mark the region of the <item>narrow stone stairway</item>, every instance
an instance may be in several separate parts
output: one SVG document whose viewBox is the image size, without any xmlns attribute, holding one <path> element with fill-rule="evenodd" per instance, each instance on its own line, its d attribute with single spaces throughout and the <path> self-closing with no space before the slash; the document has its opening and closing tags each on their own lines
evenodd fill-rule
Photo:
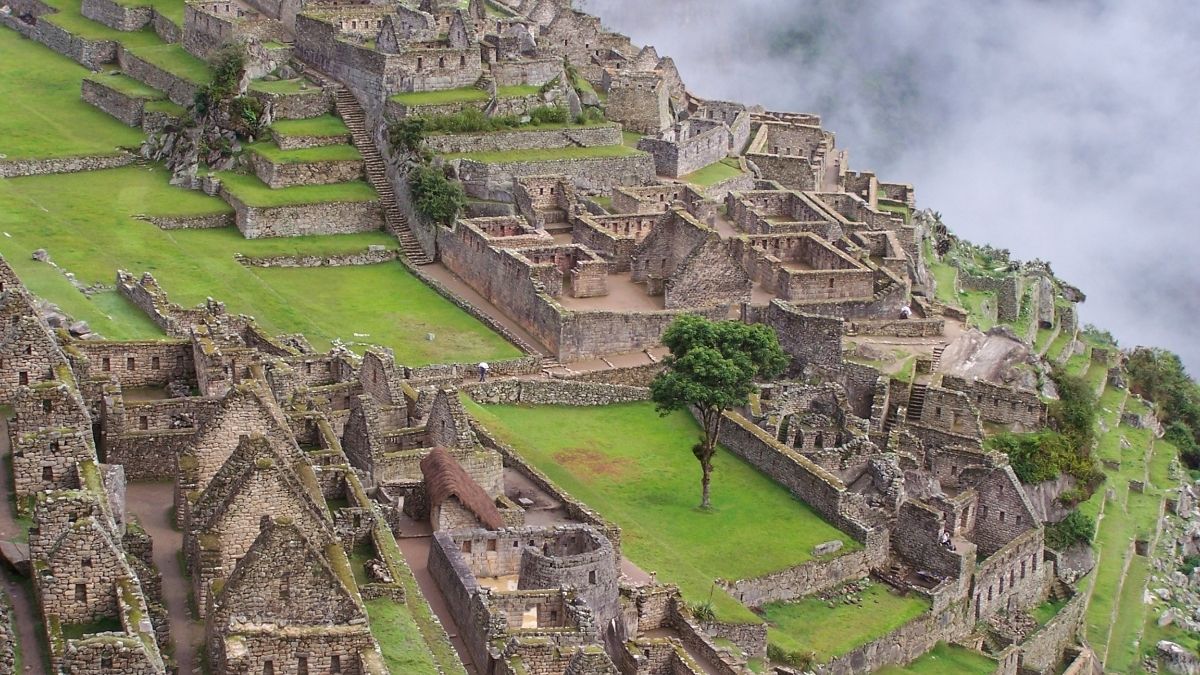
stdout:
<svg viewBox="0 0 1200 675">
<path fill-rule="evenodd" d="M 925 400 L 927 387 L 921 384 L 913 384 L 912 387 L 906 417 L 910 421 L 920 421 Z"/>
<path fill-rule="evenodd" d="M 389 231 L 399 241 L 402 253 L 413 265 L 424 265 L 433 262 L 412 233 L 408 220 L 399 208 L 395 195 L 386 174 L 386 165 L 373 140 L 370 132 L 367 128 L 362 108 L 351 92 L 343 86 L 337 86 L 335 102 L 337 112 L 351 132 L 352 139 L 363 158 L 367 181 L 379 195 L 384 209 L 386 226 Z"/>
</svg>

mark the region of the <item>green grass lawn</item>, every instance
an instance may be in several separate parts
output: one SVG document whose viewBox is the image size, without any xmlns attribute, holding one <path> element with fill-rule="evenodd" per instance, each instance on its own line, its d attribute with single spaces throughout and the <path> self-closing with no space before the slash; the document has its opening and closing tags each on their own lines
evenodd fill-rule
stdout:
<svg viewBox="0 0 1200 675">
<path fill-rule="evenodd" d="M 724 159 L 682 177 L 685 182 L 702 187 L 708 187 L 729 179 L 740 176 L 742 172 L 736 160 Z"/>
<path fill-rule="evenodd" d="M 738 579 L 762 575 L 811 560 L 814 545 L 839 538 L 846 544 L 843 553 L 860 549 L 861 545 L 822 519 L 812 509 L 750 465 L 722 449 L 715 458 L 712 489 L 713 511 L 699 511 L 700 469 L 690 449 L 700 431 L 692 418 L 682 412 L 659 418 L 649 402 L 595 407 L 555 407 L 479 406 L 468 402 L 469 409 L 481 422 L 564 489 L 622 528 L 622 552 L 645 571 L 656 571 L 662 580 L 677 583 L 688 602 L 705 602 L 716 578 Z M 713 603 L 719 618 L 754 623 L 756 616 L 719 589 L 713 593 Z"/>
<path fill-rule="evenodd" d="M 895 594 L 885 585 L 875 582 L 860 594 L 861 602 L 857 604 L 831 603 L 814 597 L 787 603 L 770 603 L 762 607 L 763 615 L 769 624 L 768 641 L 788 651 L 801 651 L 810 650 L 816 653 L 818 663 L 823 663 L 893 631 L 928 611 L 931 605 L 924 597 L 914 594 L 904 597 Z"/>
<path fill-rule="evenodd" d="M 81 12 L 82 0 L 45 0 L 46 4 L 57 10 L 54 14 L 43 16 L 39 20 L 46 20 L 55 25 L 59 26 L 77 36 L 94 41 L 111 41 L 120 42 L 129 47 L 167 44 L 150 28 L 129 32 L 117 30 L 83 16 Z"/>
<path fill-rule="evenodd" d="M 320 87 L 305 78 L 300 77 L 291 79 L 270 81 L 258 80 L 253 80 L 250 85 L 251 90 L 267 93 L 288 95 L 286 94 L 298 94 L 318 91 Z"/>
<path fill-rule="evenodd" d="M 1048 600 L 1036 607 L 1030 610 L 1030 615 L 1037 621 L 1040 626 L 1043 626 L 1056 616 L 1061 609 L 1067 604 L 1068 600 L 1064 598 L 1059 600 Z"/>
<path fill-rule="evenodd" d="M 363 159 L 358 149 L 352 145 L 339 144 L 289 150 L 282 150 L 275 143 L 267 141 L 252 144 L 245 147 L 250 151 L 260 155 L 273 163 L 279 164 L 321 162 L 328 161 L 355 161 Z"/>
<path fill-rule="evenodd" d="M 622 157 L 644 153 L 623 145 L 611 146 L 554 148 L 490 152 L 455 153 L 443 155 L 447 160 L 464 158 L 486 163 L 499 163 L 532 162 L 558 160 L 607 158 Z"/>
<path fill-rule="evenodd" d="M 995 293 L 988 291 L 965 291 L 960 293 L 958 305 L 964 308 L 969 313 L 968 322 L 985 332 L 995 325 L 996 314 L 995 301 Z"/>
<path fill-rule="evenodd" d="M 1060 328 L 1058 335 L 1054 338 L 1046 352 L 1047 357 L 1053 362 L 1057 362 L 1069 344 L 1073 342 L 1075 337 L 1073 332 Z"/>
<path fill-rule="evenodd" d="M 349 131 L 341 118 L 333 115 L 329 114 L 311 118 L 291 120 L 278 120 L 272 123 L 271 130 L 281 136 L 322 137 L 349 135 Z"/>
<path fill-rule="evenodd" d="M 372 633 L 380 645 L 384 661 L 392 673 L 433 673 L 437 671 L 432 655 L 427 647 L 419 629 L 406 607 L 388 598 L 384 597 L 365 601 Z"/>
<path fill-rule="evenodd" d="M 346 235 L 245 240 L 235 228 L 166 231 L 131 216 L 191 216 L 228 212 L 230 207 L 217 198 L 169 186 L 166 171 L 136 166 L 112 170 L 0 180 L 0 251 L 30 288 L 110 338 L 127 339 L 159 334 L 115 293 L 100 294 L 90 301 L 68 284 L 59 271 L 30 259 L 30 252 L 45 247 L 54 261 L 86 283 L 113 283 L 117 268 L 153 273 L 175 302 L 191 307 L 211 296 L 227 303 L 230 312 L 251 314 L 271 334 L 299 332 L 307 334 L 318 349 L 325 350 L 334 336 L 351 343 L 368 341 L 394 348 L 398 362 L 414 366 L 451 359 L 498 359 L 518 355 L 517 349 L 412 276 L 399 264 L 317 269 L 270 269 L 241 267 L 233 258 L 235 251 L 251 256 L 359 251 L 372 244 L 394 246 L 394 239 L 381 232 Z M 434 342 L 425 341 L 426 332 L 436 333 Z"/>
<path fill-rule="evenodd" d="M 166 98 L 164 93 L 126 75 L 117 71 L 105 71 L 87 75 L 85 79 L 99 83 L 133 98 L 149 100 L 157 100 Z"/>
<path fill-rule="evenodd" d="M 639 133 L 630 131 L 622 131 L 623 141 L 624 145 L 631 148 L 636 148 L 639 142 L 643 137 L 645 136 Z"/>
<path fill-rule="evenodd" d="M 142 141 L 142 131 L 126 126 L 102 111 L 82 101 L 80 94 L 80 82 L 90 72 L 71 60 L 38 43 L 22 38 L 16 31 L 0 29 L 0 61 L 21 66 L 0 68 L 0 96 L 4 101 L 3 112 L 0 116 L 0 152 L 8 160 L 115 154 L 121 147 L 137 147 Z"/>
<path fill-rule="evenodd" d="M 879 675 L 989 675 L 995 671 L 998 665 L 996 661 L 985 655 L 959 646 L 939 642 L 932 650 L 908 665 L 903 667 L 890 666 L 877 671 Z"/>
<path fill-rule="evenodd" d="M 1037 331 L 1034 345 L 1034 349 L 1037 354 L 1045 354 L 1056 334 L 1053 328 L 1041 328 L 1039 327 Z"/>
<path fill-rule="evenodd" d="M 906 203 L 889 200 L 881 196 L 877 197 L 877 210 L 884 212 L 900 215 L 904 218 L 905 223 L 909 223 L 911 219 L 912 209 Z"/>
<path fill-rule="evenodd" d="M 408 106 L 420 106 L 439 105 L 459 103 L 480 102 L 489 100 L 489 94 L 483 90 L 473 87 L 463 87 L 454 89 L 418 92 L 406 92 L 393 95 L 390 100 Z"/>
<path fill-rule="evenodd" d="M 378 195 L 370 185 L 362 181 L 353 181 L 324 185 L 305 185 L 276 189 L 270 188 L 255 176 L 228 172 L 219 172 L 219 176 L 224 187 L 237 199 L 248 205 L 258 207 L 272 207 L 329 202 L 349 202 L 372 201 L 378 199 Z"/>
<path fill-rule="evenodd" d="M 166 44 L 132 47 L 128 50 L 137 57 L 142 59 L 178 77 L 194 84 L 201 85 L 211 82 L 213 77 L 213 73 L 207 64 L 186 51 L 180 44 Z"/>
</svg>

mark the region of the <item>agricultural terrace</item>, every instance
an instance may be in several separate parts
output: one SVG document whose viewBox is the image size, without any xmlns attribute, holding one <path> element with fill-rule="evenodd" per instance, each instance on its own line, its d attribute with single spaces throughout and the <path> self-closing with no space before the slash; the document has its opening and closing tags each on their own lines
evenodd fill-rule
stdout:
<svg viewBox="0 0 1200 675">
<path fill-rule="evenodd" d="M 0 151 L 7 160 L 117 154 L 119 148 L 140 146 L 142 131 L 126 126 L 104 112 L 84 102 L 80 95 L 81 82 L 91 71 L 40 44 L 24 38 L 13 30 L 0 30 L 0 61 L 21 66 L 0 69 L 0 97 L 4 102 L 4 113 L 0 115 Z"/>
<path fill-rule="evenodd" d="M 956 675 L 990 675 L 996 671 L 998 665 L 996 661 L 982 654 L 952 644 L 940 643 L 929 652 L 905 667 L 887 667 L 877 672 L 881 675 L 947 675 L 952 673 Z"/>
<path fill-rule="evenodd" d="M 680 411 L 661 418 L 649 402 L 592 407 L 530 406 L 480 406 L 467 400 L 468 410 L 500 439 L 514 447 L 524 459 L 560 486 L 621 528 L 623 554 L 644 570 L 657 572 L 661 580 L 678 584 L 685 599 L 693 604 L 706 602 L 710 593 L 717 616 L 725 621 L 756 622 L 761 619 L 713 584 L 715 578 L 738 579 L 759 576 L 810 561 L 814 545 L 838 538 L 845 543 L 842 554 L 862 547 L 776 483 L 723 448 L 715 457 L 712 490 L 713 510 L 700 511 L 700 469 L 691 449 L 701 431 L 693 419 Z"/>
<path fill-rule="evenodd" d="M 235 252 L 250 256 L 348 253 L 372 245 L 395 246 L 394 240 L 382 232 L 333 236 L 245 240 L 235 228 L 164 230 L 139 217 L 182 217 L 229 213 L 230 207 L 217 198 L 168 185 L 169 174 L 162 169 L 132 166 L 109 170 L 0 180 L 0 251 L 34 293 L 56 304 L 73 317 L 88 321 L 94 330 L 112 339 L 156 338 L 162 334 L 134 307 L 111 290 L 88 297 L 76 290 L 62 273 L 70 270 L 84 285 L 103 284 L 111 288 L 117 269 L 153 273 L 174 301 L 188 307 L 211 297 L 224 301 L 231 312 L 253 315 L 268 333 L 304 333 L 317 349 L 326 350 L 335 338 L 352 344 L 375 343 L 394 349 L 398 362 L 413 365 L 452 360 L 502 359 L 519 355 L 519 351 L 477 320 L 423 284 L 398 263 L 336 268 L 245 268 L 234 260 Z M 31 252 L 44 247 L 61 270 L 30 259 Z"/>
</svg>

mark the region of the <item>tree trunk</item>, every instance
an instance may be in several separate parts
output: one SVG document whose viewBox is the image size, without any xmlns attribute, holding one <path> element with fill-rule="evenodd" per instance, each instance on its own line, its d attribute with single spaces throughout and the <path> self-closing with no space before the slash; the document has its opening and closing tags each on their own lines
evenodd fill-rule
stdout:
<svg viewBox="0 0 1200 675">
<path fill-rule="evenodd" d="M 702 468 L 702 500 L 700 508 L 706 510 L 711 509 L 710 492 L 712 462 L 722 420 L 722 410 L 705 410 L 700 413 L 704 434 L 697 456 Z"/>
<path fill-rule="evenodd" d="M 704 510 L 711 510 L 710 495 L 711 469 L 711 461 L 702 461 L 702 500 L 700 508 Z"/>
</svg>

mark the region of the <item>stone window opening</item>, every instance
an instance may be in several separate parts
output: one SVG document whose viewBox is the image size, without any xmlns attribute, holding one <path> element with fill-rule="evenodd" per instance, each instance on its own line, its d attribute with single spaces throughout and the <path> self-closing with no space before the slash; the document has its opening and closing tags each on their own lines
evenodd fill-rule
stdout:
<svg viewBox="0 0 1200 675">
<path fill-rule="evenodd" d="M 74 585 L 74 599 L 78 602 L 87 602 L 87 589 L 86 584 L 79 583 Z"/>
<path fill-rule="evenodd" d="M 469 540 L 464 540 L 461 545 L 461 549 L 463 553 L 472 553 L 472 542 Z"/>
<path fill-rule="evenodd" d="M 445 68 L 446 63 L 445 58 L 446 57 L 439 57 L 439 68 Z"/>
<path fill-rule="evenodd" d="M 497 539 L 488 539 L 486 548 L 488 552 L 495 552 L 497 549 Z"/>
<path fill-rule="evenodd" d="M 460 55 L 460 66 L 466 66 L 466 59 L 465 55 Z"/>
<path fill-rule="evenodd" d="M 988 591 L 988 602 L 991 602 L 993 599 L 993 587 L 989 584 Z"/>
<path fill-rule="evenodd" d="M 263 675 L 274 675 L 274 666 L 272 660 L 269 659 L 264 662 L 262 672 Z"/>
<path fill-rule="evenodd" d="M 957 466 L 955 465 L 951 465 L 950 470 L 951 477 L 957 475 Z"/>
<path fill-rule="evenodd" d="M 45 413 L 50 413 L 52 410 L 52 401 L 49 399 L 43 399 L 41 402 L 42 411 Z"/>
<path fill-rule="evenodd" d="M 103 670 L 111 670 L 113 667 L 113 661 L 112 657 L 101 657 L 100 662 L 100 668 Z"/>
<path fill-rule="evenodd" d="M 330 662 L 330 673 L 341 673 L 341 664 L 339 655 L 332 655 Z"/>
<path fill-rule="evenodd" d="M 152 357 L 151 363 L 151 367 L 153 370 L 157 370 L 161 369 L 161 361 L 160 357 L 154 356 L 156 357 Z"/>
<path fill-rule="evenodd" d="M 23 352 L 27 355 L 32 355 L 33 351 L 32 350 L 32 346 L 26 346 Z"/>
<path fill-rule="evenodd" d="M 1020 575 L 1021 579 L 1026 579 L 1026 571 L 1027 561 L 1023 560 L 1021 562 L 1021 571 Z"/>
<path fill-rule="evenodd" d="M 84 568 L 90 568 L 93 566 L 92 557 L 86 557 L 81 560 L 81 566 Z"/>
<path fill-rule="evenodd" d="M 148 430 L 148 416 L 139 416 L 139 429 L 144 430 Z"/>
<path fill-rule="evenodd" d="M 589 570 L 589 584 L 596 584 L 596 574 L 595 570 L 591 570 L 590 572 Z"/>
<path fill-rule="evenodd" d="M 126 370 L 131 371 L 135 369 L 135 361 L 134 357 L 127 357 L 126 362 Z"/>
<path fill-rule="evenodd" d="M 111 371 L 111 361 L 109 357 L 103 357 L 102 362 L 102 370 L 106 372 Z"/>
<path fill-rule="evenodd" d="M 53 467 L 49 466 L 42 466 L 42 481 L 54 481 L 53 471 Z"/>
<path fill-rule="evenodd" d="M 416 70 L 420 72 L 423 68 L 423 57 L 418 57 L 416 63 Z"/>
<path fill-rule="evenodd" d="M 297 671 L 298 675 L 309 675 L 308 663 L 307 656 L 298 656 L 297 661 Z"/>
<path fill-rule="evenodd" d="M 19 385 L 28 385 L 29 383 L 28 371 L 20 371 L 18 374 L 18 379 Z"/>
<path fill-rule="evenodd" d="M 1038 562 L 1036 554 L 1031 558 L 1031 572 L 1036 573 L 1037 572 Z"/>
<path fill-rule="evenodd" d="M 513 545 L 514 548 L 518 548 L 520 544 L 520 542 L 516 540 L 514 540 Z"/>
<path fill-rule="evenodd" d="M 1006 512 L 1002 510 L 999 513 L 999 521 L 1003 524 L 1006 520 Z"/>
</svg>

